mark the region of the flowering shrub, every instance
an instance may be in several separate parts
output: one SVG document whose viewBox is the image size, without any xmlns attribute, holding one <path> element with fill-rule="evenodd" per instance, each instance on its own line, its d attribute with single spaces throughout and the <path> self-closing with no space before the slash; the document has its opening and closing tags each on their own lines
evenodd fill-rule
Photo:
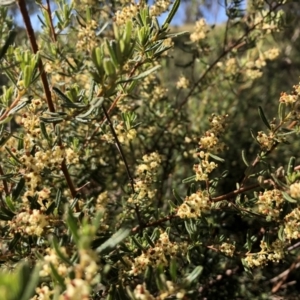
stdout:
<svg viewBox="0 0 300 300">
<path fill-rule="evenodd" d="M 42 31 L 38 36 L 34 34 L 25 2 L 18 0 L 17 4 L 23 18 L 29 41 L 18 45 L 14 43 L 16 33 L 5 7 L 0 8 L 1 71 L 9 81 L 2 88 L 0 122 L 0 178 L 1 262 L 0 299 L 164 299 L 270 299 L 271 293 L 284 294 L 287 276 L 297 267 L 300 232 L 299 210 L 300 184 L 299 167 L 293 153 L 279 161 L 279 167 L 271 159 L 273 154 L 293 143 L 292 137 L 299 133 L 298 103 L 300 94 L 299 86 L 295 85 L 292 92 L 282 91 L 277 96 L 278 115 L 271 116 L 263 105 L 259 106 L 257 116 L 261 121 L 259 129 L 248 134 L 257 150 L 250 163 L 239 145 L 239 136 L 230 139 L 230 133 L 246 128 L 230 127 L 242 99 L 230 95 L 247 89 L 262 77 L 270 62 L 278 59 L 281 49 L 270 42 L 271 36 L 284 29 L 284 1 L 249 1 L 246 12 L 239 9 L 240 1 L 226 2 L 227 24 L 215 34 L 223 34 L 222 43 L 213 41 L 214 29 L 203 19 L 196 21 L 194 31 L 188 34 L 172 32 L 169 27 L 181 1 L 157 1 L 152 5 L 127 1 L 114 2 L 98 1 L 57 1 L 53 12 L 48 1 L 45 5 L 38 1 Z M 188 73 L 166 73 L 172 61 L 174 42 L 183 36 L 190 38 L 184 45 L 193 56 Z M 230 160 L 234 158 L 231 148 L 239 149 L 244 162 L 242 178 L 232 178 L 231 185 L 222 186 L 230 176 Z M 263 291 L 253 284 L 252 273 L 256 282 L 265 278 Z M 156 18 L 168 10 L 168 16 L 160 26 Z M 269 277 L 268 266 L 273 270 Z"/>
</svg>

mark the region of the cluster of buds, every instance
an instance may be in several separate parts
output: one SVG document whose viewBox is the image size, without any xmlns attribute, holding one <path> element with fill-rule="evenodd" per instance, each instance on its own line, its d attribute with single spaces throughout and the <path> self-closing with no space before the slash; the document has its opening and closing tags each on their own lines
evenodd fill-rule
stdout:
<svg viewBox="0 0 300 300">
<path fill-rule="evenodd" d="M 194 165 L 194 170 L 196 174 L 196 181 L 206 181 L 208 178 L 208 174 L 212 172 L 218 165 L 214 162 L 209 160 L 212 153 L 217 153 L 222 151 L 226 148 L 224 143 L 220 141 L 220 137 L 225 131 L 226 122 L 227 115 L 221 116 L 212 115 L 210 121 L 211 125 L 211 129 L 207 131 L 204 136 L 200 138 L 199 146 L 200 150 L 198 154 L 200 160 L 199 164 Z"/>
</svg>

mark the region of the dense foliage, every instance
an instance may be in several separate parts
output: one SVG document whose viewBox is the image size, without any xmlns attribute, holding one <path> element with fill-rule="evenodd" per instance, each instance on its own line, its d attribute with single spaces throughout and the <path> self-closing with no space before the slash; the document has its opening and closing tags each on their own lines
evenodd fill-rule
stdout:
<svg viewBox="0 0 300 300">
<path fill-rule="evenodd" d="M 178 32 L 169 26 L 181 2 L 161 0 L 149 6 L 146 2 L 116 1 L 55 1 L 54 12 L 48 2 L 37 1 L 42 32 L 34 33 L 25 1 L 19 0 L 17 6 L 23 18 L 28 38 L 17 41 L 15 28 L 5 6 L 0 7 L 0 68 L 3 78 L 0 119 L 0 198 L 0 260 L 1 264 L 0 299 L 271 299 L 275 295 L 294 300 L 297 294 L 300 236 L 300 168 L 297 164 L 299 123 L 298 40 L 300 29 L 296 26 L 297 10 L 292 1 L 249 0 L 246 8 L 242 9 L 242 1 L 225 1 L 227 23 L 210 27 L 202 17 L 186 31 Z M 156 18 L 167 11 L 168 15 L 161 25 Z"/>
</svg>

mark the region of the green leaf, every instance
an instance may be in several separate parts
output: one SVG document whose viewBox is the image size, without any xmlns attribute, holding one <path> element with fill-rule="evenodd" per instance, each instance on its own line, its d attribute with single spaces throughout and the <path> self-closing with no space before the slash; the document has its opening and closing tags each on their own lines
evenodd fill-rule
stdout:
<svg viewBox="0 0 300 300">
<path fill-rule="evenodd" d="M 216 160 L 221 162 L 225 162 L 226 161 L 222 158 L 211 153 L 209 153 L 209 156 Z"/>
<path fill-rule="evenodd" d="M 32 76 L 32 68 L 28 65 L 26 65 L 23 71 L 24 87 L 27 88 L 28 88 L 31 82 Z"/>
<path fill-rule="evenodd" d="M 20 233 L 16 233 L 14 236 L 14 237 L 10 242 L 8 245 L 8 248 L 10 251 L 14 249 L 17 244 L 21 239 L 21 235 Z"/>
<path fill-rule="evenodd" d="M 72 211 L 80 199 L 79 197 L 74 197 L 73 201 L 70 206 L 70 208 Z"/>
<path fill-rule="evenodd" d="M 17 199 L 20 195 L 25 185 L 25 179 L 22 177 L 19 181 L 16 187 L 13 189 L 12 193 L 12 197 L 13 201 L 17 200 Z"/>
<path fill-rule="evenodd" d="M 31 272 L 29 277 L 25 277 L 25 288 L 22 293 L 22 295 L 18 299 L 22 300 L 26 300 L 30 299 L 34 296 L 35 292 L 35 290 L 39 282 L 40 278 L 39 271 L 40 273 L 40 266 L 38 265 L 37 264 Z"/>
<path fill-rule="evenodd" d="M 105 58 L 103 61 L 103 67 L 105 72 L 107 76 L 113 76 L 115 75 L 117 70 L 116 69 L 113 62 L 110 58 Z"/>
<path fill-rule="evenodd" d="M 42 122 L 49 123 L 59 123 L 65 120 L 64 119 L 63 117 L 43 117 L 41 116 L 39 117 Z"/>
<path fill-rule="evenodd" d="M 11 148 L 9 148 L 5 146 L 5 149 L 9 154 L 14 161 L 20 165 L 22 164 L 19 160 L 10 149 Z"/>
<path fill-rule="evenodd" d="M 249 167 L 249 163 L 247 159 L 245 154 L 245 150 L 242 150 L 242 157 L 243 161 L 247 167 Z"/>
<path fill-rule="evenodd" d="M 286 108 L 286 104 L 282 102 L 279 103 L 278 112 L 279 119 L 282 123 L 285 119 L 286 115 L 285 116 Z"/>
<path fill-rule="evenodd" d="M 176 204 L 181 205 L 184 201 L 183 197 L 182 199 L 181 197 L 177 191 L 176 189 L 171 190 L 173 191 L 173 194 L 177 202 Z"/>
<path fill-rule="evenodd" d="M 11 30 L 9 33 L 9 34 L 6 40 L 4 45 L 3 46 L 0 51 L 0 62 L 1 60 L 4 56 L 8 49 L 10 45 L 12 45 L 14 41 L 17 34 L 17 31 Z M 7 0 L 7 1 L 13 3 L 11 2 L 15 2 L 13 1 Z M 0 2 L 3 3 L 3 1 Z"/>
<path fill-rule="evenodd" d="M 62 106 L 69 108 L 85 108 L 86 106 L 87 105 L 77 104 L 75 103 L 71 100 L 57 88 L 55 87 L 53 87 L 53 90 L 54 92 L 63 102 Z"/>
<path fill-rule="evenodd" d="M 279 240 L 284 241 L 285 241 L 284 230 L 284 226 L 282 225 L 280 225 L 278 232 L 278 236 Z"/>
<path fill-rule="evenodd" d="M 194 182 L 196 178 L 196 175 L 192 175 L 194 176 L 191 176 L 182 180 L 182 183 L 187 183 Z"/>
<path fill-rule="evenodd" d="M 167 29 L 172 20 L 176 13 L 180 5 L 180 0 L 175 0 L 174 4 L 173 4 L 172 8 L 167 17 L 162 26 L 162 29 Z"/>
<path fill-rule="evenodd" d="M 55 199 L 56 207 L 59 207 L 61 202 L 62 194 L 62 193 L 61 189 L 57 189 L 56 195 Z"/>
<path fill-rule="evenodd" d="M 7 215 L 2 212 L 2 208 L 0 211 L 0 220 L 7 221 L 13 220 L 12 219 L 13 217 Z"/>
<path fill-rule="evenodd" d="M 251 270 L 247 263 L 248 262 L 244 259 L 241 259 L 241 261 L 243 265 L 245 271 L 252 279 L 253 277 L 253 275 Z"/>
<path fill-rule="evenodd" d="M 64 287 L 65 286 L 64 282 L 64 278 L 61 276 L 53 265 L 54 264 L 50 263 L 51 272 L 53 277 L 55 280 L 56 281 L 58 282 L 61 287 Z"/>
<path fill-rule="evenodd" d="M 72 264 L 68 257 L 66 257 L 64 253 L 63 254 L 59 245 L 55 236 L 52 236 L 52 243 L 54 250 L 55 248 L 56 253 L 61 260 L 67 264 L 67 265 L 72 266 Z"/>
<path fill-rule="evenodd" d="M 73 214 L 71 210 L 68 210 L 67 221 L 68 228 L 71 232 L 75 242 L 78 243 L 79 240 L 78 229 L 77 219 L 73 216 Z"/>
<path fill-rule="evenodd" d="M 288 193 L 284 192 L 282 192 L 284 199 L 291 203 L 297 203 L 298 201 L 297 200 L 292 198 Z"/>
<path fill-rule="evenodd" d="M 261 119 L 268 129 L 271 130 L 271 127 L 265 115 L 261 106 L 259 106 L 258 109 L 259 115 Z"/>
<path fill-rule="evenodd" d="M 108 41 L 107 39 L 105 40 L 107 49 L 110 55 L 110 57 L 116 69 L 119 67 L 119 62 L 116 56 L 116 41 L 112 40 L 114 41 Z"/>
<path fill-rule="evenodd" d="M 288 167 L 287 170 L 287 175 L 289 176 L 293 173 L 294 173 L 295 166 L 296 160 L 296 158 L 295 157 L 291 157 L 289 161 Z"/>
<path fill-rule="evenodd" d="M 155 243 L 154 242 L 145 231 L 143 235 L 143 236 L 146 240 L 150 246 L 151 247 L 155 247 Z"/>
<path fill-rule="evenodd" d="M 30 104 L 30 103 L 32 99 L 32 97 L 29 97 L 28 99 L 21 101 L 18 105 L 11 109 L 7 116 L 11 116 L 13 115 L 20 110 L 29 104 Z"/>
<path fill-rule="evenodd" d="M 171 259 L 169 271 L 173 282 L 176 282 L 177 278 L 177 263 L 175 259 Z"/>
<path fill-rule="evenodd" d="M 6 75 L 11 81 L 14 85 L 15 86 L 17 85 L 17 81 L 14 76 L 11 70 L 9 69 L 11 68 L 5 68 L 4 70 Z"/>
<path fill-rule="evenodd" d="M 196 279 L 200 276 L 203 271 L 203 266 L 197 266 L 187 277 L 186 279 L 188 283 L 192 283 L 195 282 Z"/>
<path fill-rule="evenodd" d="M 113 249 L 121 242 L 126 238 L 128 237 L 130 233 L 130 229 L 122 228 L 121 228 L 106 241 L 99 247 L 95 250 L 99 253 L 106 251 L 109 251 Z"/>
<path fill-rule="evenodd" d="M 49 141 L 49 137 L 47 132 L 46 127 L 44 122 L 40 122 L 40 126 L 41 132 L 44 138 L 48 141 Z"/>
<path fill-rule="evenodd" d="M 154 67 L 144 72 L 143 72 L 136 76 L 134 76 L 124 80 L 118 81 L 118 84 L 123 83 L 130 82 L 128 81 L 138 80 L 146 77 L 152 73 L 158 70 L 158 69 L 162 66 L 158 65 Z"/>
<path fill-rule="evenodd" d="M 4 196 L 4 201 L 9 209 L 13 212 L 15 211 L 15 207 L 13 202 L 12 201 L 11 197 L 10 196 L 6 196 L 5 198 Z"/>
</svg>

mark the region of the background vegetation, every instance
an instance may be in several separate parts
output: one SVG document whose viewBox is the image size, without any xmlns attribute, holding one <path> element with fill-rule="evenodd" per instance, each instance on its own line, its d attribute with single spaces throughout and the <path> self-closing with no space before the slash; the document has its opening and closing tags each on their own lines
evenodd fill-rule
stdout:
<svg viewBox="0 0 300 300">
<path fill-rule="evenodd" d="M 299 278 L 300 192 L 298 157 L 299 109 L 299 28 L 298 24 L 299 4 L 295 1 L 248 1 L 246 6 L 242 1 L 224 1 L 228 22 L 211 26 L 203 18 L 203 6 L 215 8 L 215 1 L 185 1 L 186 23 L 180 28 L 169 27 L 181 2 L 158 1 L 154 3 L 121 1 L 63 1 L 27 3 L 19 0 L 10 11 L 23 17 L 25 30 L 21 35 L 5 6 L 0 7 L 1 110 L 0 215 L 1 222 L 0 259 L 1 264 L 0 299 L 297 299 Z M 38 12 L 43 31 L 34 33 L 29 16 L 30 11 Z M 169 14 L 160 25 L 156 18 L 165 11 Z"/>
</svg>

